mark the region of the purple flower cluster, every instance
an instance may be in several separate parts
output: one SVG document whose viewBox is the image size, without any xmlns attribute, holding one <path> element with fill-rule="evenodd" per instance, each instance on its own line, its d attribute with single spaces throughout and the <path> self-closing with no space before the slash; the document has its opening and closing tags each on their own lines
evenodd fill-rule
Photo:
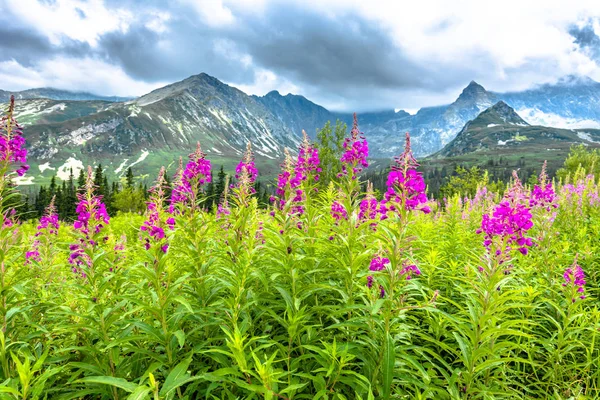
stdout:
<svg viewBox="0 0 600 400">
<path fill-rule="evenodd" d="M 318 148 L 312 144 L 311 144 L 305 131 L 302 131 L 304 139 L 300 147 L 298 157 L 294 167 L 293 175 L 290 180 L 290 184 L 292 188 L 298 187 L 312 175 L 314 181 L 319 181 L 319 174 L 322 170 L 320 166 L 320 161 L 318 153 Z"/>
<path fill-rule="evenodd" d="M 533 226 L 531 210 L 521 203 L 517 203 L 513 205 L 508 201 L 503 201 L 495 207 L 492 215 L 486 214 L 483 215 L 481 227 L 476 233 L 485 233 L 484 245 L 489 251 L 495 237 L 505 239 L 506 250 L 496 249 L 496 255 L 499 256 L 504 252 L 510 250 L 511 245 L 516 244 L 520 252 L 525 255 L 528 253 L 528 248 L 533 245 L 532 238 L 525 237 L 525 233 Z"/>
<path fill-rule="evenodd" d="M 246 205 L 248 197 L 257 192 L 255 191 L 254 184 L 258 175 L 258 171 L 255 165 L 254 158 L 250 143 L 248 143 L 246 152 L 243 158 L 237 166 L 235 177 L 237 181 L 235 188 L 236 188 L 235 194 L 241 203 L 242 204 Z M 231 188 L 234 188 L 233 184 Z"/>
<path fill-rule="evenodd" d="M 428 213 L 431 211 L 427 204 L 426 186 L 421 173 L 416 170 L 419 165 L 412 155 L 412 151 L 410 145 L 410 136 L 406 132 L 406 138 L 405 151 L 398 157 L 397 157 L 386 182 L 387 190 L 382 201 L 380 211 L 385 214 L 388 210 L 396 211 L 397 204 L 407 210 L 419 210 Z"/>
<path fill-rule="evenodd" d="M 198 192 L 203 185 L 211 182 L 211 165 L 210 161 L 206 159 L 206 155 L 202 152 L 199 142 L 195 152 L 189 155 L 189 160 L 184 169 L 178 171 L 174 180 L 174 186 L 172 191 L 169 211 L 172 213 L 175 212 L 177 204 L 183 205 L 188 204 L 195 208 Z"/>
<path fill-rule="evenodd" d="M 345 139 L 343 144 L 344 152 L 340 160 L 342 163 L 342 173 L 338 174 L 338 177 L 351 173 L 353 179 L 355 179 L 355 175 L 359 173 L 369 165 L 367 160 L 368 156 L 368 144 L 362 132 L 359 131 L 357 117 L 355 113 L 350 137 Z"/>
<path fill-rule="evenodd" d="M 406 275 L 406 280 L 411 280 L 413 275 L 421 275 L 421 272 L 419 268 L 415 265 L 406 265 L 401 269 L 400 274 L 401 275 Z"/>
<path fill-rule="evenodd" d="M 231 213 L 229 206 L 228 200 L 229 180 L 229 176 L 226 176 L 225 186 L 222 199 L 217 208 L 216 218 L 218 219 L 227 218 Z M 227 224 L 223 226 L 224 230 L 227 226 Z"/>
<path fill-rule="evenodd" d="M 80 232 L 83 237 L 79 239 L 79 243 L 70 246 L 71 254 L 69 258 L 69 263 L 73 265 L 73 271 L 76 273 L 81 272 L 82 277 L 86 277 L 85 272 L 78 271 L 78 267 L 85 263 L 90 268 L 93 262 L 84 250 L 89 247 L 94 247 L 98 245 L 98 241 L 96 237 L 101 231 L 104 226 L 108 224 L 110 219 L 105 206 L 101 200 L 101 196 L 96 196 L 94 192 L 93 173 L 91 166 L 88 166 L 86 181 L 83 192 L 77 194 L 79 202 L 76 208 L 77 218 L 73 225 L 75 230 Z M 106 242 L 109 237 L 105 237 L 101 239 Z"/>
<path fill-rule="evenodd" d="M 375 197 L 373 191 L 373 186 L 371 182 L 367 182 L 367 189 L 365 197 L 359 204 L 359 208 L 358 217 L 360 223 L 371 221 L 375 220 L 380 210 L 378 201 Z M 377 223 L 372 221 L 371 227 L 375 229 Z M 381 214 L 381 220 L 386 218 L 385 214 Z"/>
<path fill-rule="evenodd" d="M 378 209 L 379 203 L 374 196 L 367 196 L 360 202 L 359 207 L 359 212 L 358 217 L 361 222 L 372 220 L 376 219 L 378 213 Z"/>
<path fill-rule="evenodd" d="M 582 293 L 586 292 L 584 287 L 586 283 L 585 278 L 585 274 L 581 267 L 575 263 L 572 267 L 566 269 L 563 275 L 565 282 L 563 285 L 565 287 L 569 286 L 574 288 L 580 299 L 584 299 L 587 297 Z M 572 301 L 573 302 L 577 301 L 573 296 Z"/>
<path fill-rule="evenodd" d="M 371 260 L 369 268 L 372 271 L 380 271 L 385 269 L 386 264 L 390 264 L 390 260 L 387 258 L 379 256 L 376 256 Z"/>
<path fill-rule="evenodd" d="M 531 193 L 530 200 L 530 207 L 537 207 L 545 209 L 549 211 L 553 208 L 558 208 L 558 204 L 556 203 L 557 197 L 555 192 L 551 183 L 549 183 L 546 171 L 547 165 L 546 160 L 543 165 L 542 170 L 539 176 L 538 185 L 535 185 Z"/>
<path fill-rule="evenodd" d="M 89 239 L 90 234 L 98 234 L 104 226 L 109 223 L 110 218 L 107 212 L 105 204 L 101 201 L 102 197 L 94 194 L 94 187 L 91 166 L 88 166 L 87 178 L 84 192 L 77 194 L 79 202 L 76 208 L 77 218 L 74 223 L 74 228 L 82 233 Z"/>
<path fill-rule="evenodd" d="M 303 130 L 304 139 L 300 147 L 298 157 L 295 162 L 286 150 L 286 158 L 282 166 L 282 172 L 278 175 L 276 193 L 279 199 L 279 206 L 282 210 L 288 200 L 287 197 L 289 191 L 289 200 L 292 204 L 291 213 L 300 215 L 304 213 L 304 203 L 306 196 L 304 184 L 307 182 L 311 183 L 319 180 L 319 174 L 322 170 L 320 166 L 320 161 L 317 147 L 310 143 L 305 132 Z M 273 196 L 270 201 L 276 200 Z"/>
<path fill-rule="evenodd" d="M 56 212 L 55 201 L 55 197 L 53 197 L 50 203 L 47 207 L 43 216 L 41 217 L 40 222 L 36 228 L 35 239 L 30 250 L 26 252 L 26 263 L 29 263 L 33 260 L 38 262 L 42 261 L 39 252 L 41 244 L 40 236 L 47 239 L 48 235 L 58 235 L 58 230 L 60 226 L 58 215 Z"/>
<path fill-rule="evenodd" d="M 11 96 L 8 113 L 0 119 L 0 160 L 5 163 L 7 167 L 11 164 L 15 164 L 19 165 L 16 171 L 19 176 L 23 176 L 28 171 L 29 167 L 27 164 L 27 151 L 24 147 L 25 143 L 21 126 L 16 121 L 13 117 L 14 111 L 14 96 Z"/>
<path fill-rule="evenodd" d="M 331 209 L 331 214 L 334 219 L 339 222 L 340 220 L 345 219 L 343 220 L 348 219 L 348 214 L 345 208 L 340 202 L 336 201 L 335 200 L 332 204 Z"/>
<path fill-rule="evenodd" d="M 251 145 L 252 144 L 248 143 L 246 152 L 243 159 L 240 161 L 236 167 L 236 173 L 235 178 L 240 179 L 243 171 L 247 172 L 251 184 L 256 181 L 258 175 L 258 171 L 255 165 L 254 157 L 253 153 L 251 149 Z"/>
<path fill-rule="evenodd" d="M 164 240 L 166 236 L 165 229 L 173 230 L 175 225 L 175 220 L 172 216 L 163 221 L 164 190 L 166 183 L 164 166 L 160 171 L 155 185 L 150 190 L 151 195 L 150 200 L 147 204 L 147 219 L 140 228 L 143 232 L 147 233 L 148 236 L 144 238 L 144 246 L 146 250 L 150 249 L 153 243 L 159 246 L 165 254 L 168 248 L 168 243 Z"/>
</svg>

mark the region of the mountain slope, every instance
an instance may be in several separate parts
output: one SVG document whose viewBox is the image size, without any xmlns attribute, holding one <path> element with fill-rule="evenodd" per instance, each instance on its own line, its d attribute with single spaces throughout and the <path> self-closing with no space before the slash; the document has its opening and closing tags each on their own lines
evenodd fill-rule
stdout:
<svg viewBox="0 0 600 400">
<path fill-rule="evenodd" d="M 0 90 L 0 101 L 5 102 L 9 100 L 11 95 L 14 95 L 16 100 L 37 99 L 63 100 L 84 101 L 97 100 L 101 101 L 118 102 L 128 101 L 132 97 L 106 96 L 97 95 L 86 92 L 79 92 L 50 88 L 36 88 L 19 91 L 10 91 Z"/>
<path fill-rule="evenodd" d="M 285 147 L 296 147 L 298 142 L 295 136 L 260 103 L 236 89 L 222 83 L 214 78 L 201 74 L 157 90 L 128 103 L 115 103 L 95 113 L 61 122 L 35 124 L 25 130 L 27 142 L 36 144 L 30 147 L 31 157 L 41 173 L 51 174 L 57 171 L 62 178 L 67 168 L 102 162 L 109 176 L 122 174 L 128 166 L 137 165 L 138 170 L 146 172 L 157 171 L 160 166 L 172 164 L 182 155 L 188 155 L 199 140 L 204 150 L 215 163 L 224 163 L 229 166 L 240 158 L 248 141 L 252 143 L 258 161 L 268 167 L 275 168 L 281 158 Z"/>
<path fill-rule="evenodd" d="M 231 166 L 241 155 L 248 140 L 253 143 L 260 163 L 273 172 L 281 159 L 285 147 L 295 148 L 303 128 L 311 136 L 328 121 L 340 120 L 351 126 L 353 114 L 331 112 L 301 96 L 289 94 L 284 96 L 274 91 L 264 96 L 250 96 L 206 74 L 199 74 L 156 90 L 138 98 L 124 102 L 95 100 L 99 96 L 48 89 L 36 89 L 18 93 L 17 117 L 26 127 L 25 134 L 32 157 L 33 168 L 27 179 L 33 183 L 48 179 L 51 174 L 71 167 L 102 162 L 109 174 L 120 175 L 128 166 L 135 165 L 138 172 L 155 172 L 160 165 L 173 163 L 180 155 L 190 152 L 198 140 L 215 163 Z M 594 130 L 560 132 L 539 126 L 537 116 L 551 117 L 551 126 L 600 126 L 600 84 L 588 78 L 567 77 L 554 85 L 544 85 L 527 91 L 515 93 L 494 93 L 471 81 L 452 104 L 422 108 L 414 116 L 402 111 L 388 110 L 358 114 L 360 128 L 368 138 L 371 159 L 391 159 L 403 150 L 405 132 L 410 132 L 415 156 L 422 157 L 436 153 L 464 131 L 450 154 L 465 154 L 490 147 L 501 152 L 517 144 L 532 149 L 545 143 L 522 138 L 552 136 L 557 138 L 548 148 L 553 149 L 560 136 L 565 144 L 579 142 L 593 143 L 597 139 Z M 94 100 L 23 99 L 43 95 L 54 98 L 92 96 Z M 477 135 L 478 140 L 469 140 L 464 149 L 456 145 L 465 139 L 465 135 Z M 536 126 L 527 127 L 520 115 Z M 524 110 L 525 114 L 515 114 L 514 108 Z M 0 91 L 0 99 L 9 93 Z M 435 155 L 441 158 L 446 150 Z"/>
<path fill-rule="evenodd" d="M 433 158 L 454 157 L 471 153 L 498 154 L 509 152 L 525 155 L 530 152 L 551 151 L 567 151 L 572 145 L 580 143 L 596 147 L 600 142 L 600 131 L 594 130 L 579 131 L 539 126 L 531 126 L 520 117 L 512 108 L 502 101 L 479 114 L 476 118 L 468 122 L 453 140 L 441 150 L 432 156 Z"/>
</svg>

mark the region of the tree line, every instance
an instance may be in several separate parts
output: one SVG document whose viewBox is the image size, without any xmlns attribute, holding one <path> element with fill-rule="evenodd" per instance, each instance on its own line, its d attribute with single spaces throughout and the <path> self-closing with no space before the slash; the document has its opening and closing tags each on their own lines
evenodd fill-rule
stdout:
<svg viewBox="0 0 600 400">
<path fill-rule="evenodd" d="M 52 177 L 49 185 L 41 185 L 38 190 L 25 196 L 25 200 L 19 210 L 21 215 L 27 219 L 36 219 L 41 217 L 53 198 L 60 218 L 64 220 L 72 220 L 76 218 L 76 209 L 78 202 L 77 194 L 85 184 L 85 173 L 82 168 L 76 178 L 71 168 L 68 179 L 57 184 L 57 175 Z M 110 215 L 115 215 L 119 212 L 126 212 L 143 213 L 147 207 L 146 202 L 149 196 L 149 186 L 144 182 L 136 182 L 136 178 L 131 167 L 127 169 L 125 176 L 117 181 L 109 181 L 108 177 L 104 172 L 100 163 L 94 170 L 94 182 L 96 193 L 102 197 Z M 208 211 L 215 209 L 223 194 L 226 183 L 226 174 L 222 165 L 215 178 L 211 172 L 211 182 L 206 185 L 206 190 L 202 205 Z M 270 192 L 265 185 L 257 180 L 255 187 L 260 207 L 266 207 L 269 200 Z M 166 176 L 166 197 L 170 198 L 172 187 L 172 180 Z"/>
</svg>

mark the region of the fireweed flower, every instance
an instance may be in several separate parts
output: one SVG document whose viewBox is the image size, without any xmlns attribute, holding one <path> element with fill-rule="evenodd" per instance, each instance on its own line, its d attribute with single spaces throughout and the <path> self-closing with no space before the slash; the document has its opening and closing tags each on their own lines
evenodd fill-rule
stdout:
<svg viewBox="0 0 600 400">
<path fill-rule="evenodd" d="M 204 184 L 210 183 L 211 179 L 211 162 L 205 158 L 206 156 L 202 151 L 199 143 L 197 143 L 197 147 L 195 152 L 189 155 L 189 160 L 185 167 L 179 175 L 175 177 L 174 182 L 169 210 L 172 214 L 176 211 L 177 205 L 189 205 L 193 210 L 195 209 L 199 194 Z"/>
<path fill-rule="evenodd" d="M 373 193 L 373 186 L 371 182 L 367 182 L 367 191 L 364 199 L 360 202 L 359 206 L 359 210 L 358 217 L 360 222 L 363 222 L 376 219 L 378 212 L 378 207 L 379 203 L 375 197 Z"/>
<path fill-rule="evenodd" d="M 371 260 L 369 268 L 372 271 L 379 271 L 384 270 L 386 265 L 390 263 L 390 260 L 387 258 L 379 256 L 376 256 Z"/>
<path fill-rule="evenodd" d="M 82 192 L 77 194 L 79 202 L 76 208 L 77 218 L 73 225 L 74 229 L 79 232 L 80 236 L 79 243 L 70 246 L 71 254 L 69 258 L 69 262 L 73 267 L 73 273 L 79 273 L 84 278 L 88 275 L 80 267 L 84 265 L 90 268 L 92 267 L 92 260 L 86 252 L 87 249 L 92 249 L 99 245 L 99 241 L 107 241 L 109 237 L 101 237 L 101 230 L 108 224 L 110 219 L 105 206 L 102 202 L 101 196 L 97 196 L 94 191 L 93 174 L 92 167 L 88 166 L 86 181 Z"/>
<path fill-rule="evenodd" d="M 225 186 L 222 199 L 221 201 L 218 205 L 216 215 L 216 219 L 227 219 L 227 218 L 231 213 L 228 202 L 229 177 L 230 176 L 226 176 Z"/>
<path fill-rule="evenodd" d="M 345 220 L 348 219 L 348 214 L 344 206 L 338 201 L 334 201 L 332 204 L 331 209 L 331 214 L 334 219 L 338 222 L 343 219 Z"/>
<path fill-rule="evenodd" d="M 248 142 L 246 151 L 244 157 L 238 164 L 235 171 L 236 171 L 235 177 L 238 181 L 242 176 L 242 172 L 245 171 L 248 176 L 249 183 L 253 185 L 256 181 L 258 175 L 258 171 L 255 165 L 254 156 L 252 151 L 250 142 Z M 251 189 L 254 190 L 254 188 Z"/>
<path fill-rule="evenodd" d="M 404 265 L 400 272 L 400 275 L 406 275 L 406 280 L 408 280 L 412 279 L 412 276 L 417 275 L 417 276 L 421 274 L 421 272 L 417 266 L 415 265 Z"/>
<path fill-rule="evenodd" d="M 338 176 L 348 175 L 352 176 L 352 179 L 356 179 L 355 175 L 360 173 L 365 168 L 369 165 L 367 160 L 368 156 L 368 144 L 362 132 L 359 131 L 356 113 L 354 113 L 353 120 L 353 125 L 350 137 L 346 138 L 343 144 L 344 152 L 340 160 L 342 164 L 342 172 Z"/>
<path fill-rule="evenodd" d="M 533 243 L 531 238 L 525 237 L 525 233 L 533 226 L 531 212 L 524 204 L 518 203 L 513 205 L 508 201 L 503 201 L 496 206 L 492 214 L 483 214 L 481 228 L 477 230 L 478 234 L 485 233 L 484 245 L 490 252 L 492 249 L 492 245 L 498 237 L 503 243 L 504 248 L 496 249 L 495 253 L 497 257 L 510 250 L 512 245 L 516 245 L 521 253 L 525 255 L 528 253 L 528 247 L 532 247 Z"/>
<path fill-rule="evenodd" d="M 557 197 L 555 192 L 551 183 L 548 182 L 548 178 L 546 170 L 547 168 L 547 161 L 544 161 L 541 172 L 538 179 L 538 184 L 533 187 L 530 198 L 530 207 L 538 207 L 549 211 L 553 208 L 557 208 L 558 204 L 556 203 Z"/>
<path fill-rule="evenodd" d="M 11 96 L 9 107 L 7 113 L 0 120 L 0 162 L 5 173 L 9 171 L 10 167 L 16 165 L 16 172 L 18 176 L 22 176 L 28 171 L 29 167 L 27 164 L 27 150 L 24 148 L 25 140 L 23 136 L 22 128 L 13 117 L 14 113 L 14 96 Z"/>
<path fill-rule="evenodd" d="M 41 262 L 40 248 L 42 244 L 42 240 L 48 243 L 49 237 L 58 235 L 58 230 L 60 225 L 55 205 L 55 196 L 53 196 L 50 203 L 47 207 L 37 226 L 35 236 L 34 234 L 35 239 L 30 250 L 26 252 L 26 265 L 33 261 Z"/>
<path fill-rule="evenodd" d="M 149 250 L 153 246 L 159 247 L 163 252 L 167 252 L 168 246 L 165 230 L 174 230 L 175 221 L 173 217 L 164 218 L 165 190 L 166 185 L 165 174 L 165 168 L 161 167 L 155 184 L 150 190 L 150 198 L 147 204 L 147 209 L 146 213 L 147 219 L 139 229 L 147 235 L 143 238 L 145 250 Z"/>
<path fill-rule="evenodd" d="M 249 197 L 256 192 L 254 185 L 258 175 L 258 171 L 255 165 L 254 156 L 252 152 L 250 143 L 248 143 L 246 152 L 243 158 L 237 166 L 235 177 L 237 180 L 236 186 L 233 186 L 235 197 L 240 203 L 237 205 L 247 206 Z"/>
<path fill-rule="evenodd" d="M 563 287 L 571 288 L 571 301 L 575 303 L 577 295 L 580 299 L 584 299 L 587 297 L 584 295 L 585 289 L 584 287 L 586 283 L 585 278 L 585 274 L 581 267 L 577 264 L 576 260 L 571 267 L 566 269 L 563 275 L 564 280 Z"/>
<path fill-rule="evenodd" d="M 282 210 L 286 204 L 291 203 L 291 213 L 299 215 L 303 214 L 305 210 L 305 203 L 307 199 L 307 191 L 314 190 L 318 190 L 312 185 L 319 180 L 319 175 L 322 170 L 320 166 L 320 161 L 318 153 L 318 148 L 309 141 L 305 131 L 303 131 L 304 139 L 300 146 L 298 156 L 295 161 L 291 158 L 286 149 L 286 158 L 282 166 L 282 170 L 277 179 L 277 186 L 276 193 L 279 199 L 279 206 Z"/>
<path fill-rule="evenodd" d="M 406 132 L 406 142 L 404 152 L 398 157 L 396 157 L 395 162 L 392 166 L 386 183 L 387 189 L 380 207 L 380 211 L 383 215 L 389 211 L 396 211 L 396 207 L 400 206 L 407 210 L 418 210 L 428 214 L 431 210 L 427 204 L 426 186 L 421 173 L 416 170 L 419 165 L 413 156 L 410 144 L 410 136 Z"/>
</svg>

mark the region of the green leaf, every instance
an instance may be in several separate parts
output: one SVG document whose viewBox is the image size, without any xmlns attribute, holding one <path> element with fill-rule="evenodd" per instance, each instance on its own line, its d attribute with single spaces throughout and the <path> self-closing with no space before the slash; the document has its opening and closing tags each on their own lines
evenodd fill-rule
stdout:
<svg viewBox="0 0 600 400">
<path fill-rule="evenodd" d="M 183 347 L 185 343 L 186 336 L 184 331 L 183 330 L 179 330 L 175 332 L 174 333 L 178 341 L 180 348 L 184 348 Z"/>
<path fill-rule="evenodd" d="M 184 384 L 187 383 L 190 376 L 187 372 L 187 368 L 191 362 L 191 357 L 183 361 L 173 368 L 167 377 L 160 391 L 160 396 L 167 396 L 170 392 Z"/>
<path fill-rule="evenodd" d="M 387 333 L 386 338 L 384 349 L 384 354 L 382 366 L 383 380 L 383 399 L 389 399 L 390 397 L 392 384 L 394 375 L 395 357 L 395 344 L 393 339 L 389 333 Z"/>
<path fill-rule="evenodd" d="M 148 395 L 151 391 L 151 389 L 143 386 L 139 386 L 132 394 L 127 397 L 127 400 L 141 400 L 147 398 Z"/>
<path fill-rule="evenodd" d="M 120 388 L 128 392 L 134 392 L 139 386 L 122 378 L 118 378 L 109 376 L 93 376 L 79 379 L 74 383 L 95 383 L 108 385 Z"/>
</svg>

